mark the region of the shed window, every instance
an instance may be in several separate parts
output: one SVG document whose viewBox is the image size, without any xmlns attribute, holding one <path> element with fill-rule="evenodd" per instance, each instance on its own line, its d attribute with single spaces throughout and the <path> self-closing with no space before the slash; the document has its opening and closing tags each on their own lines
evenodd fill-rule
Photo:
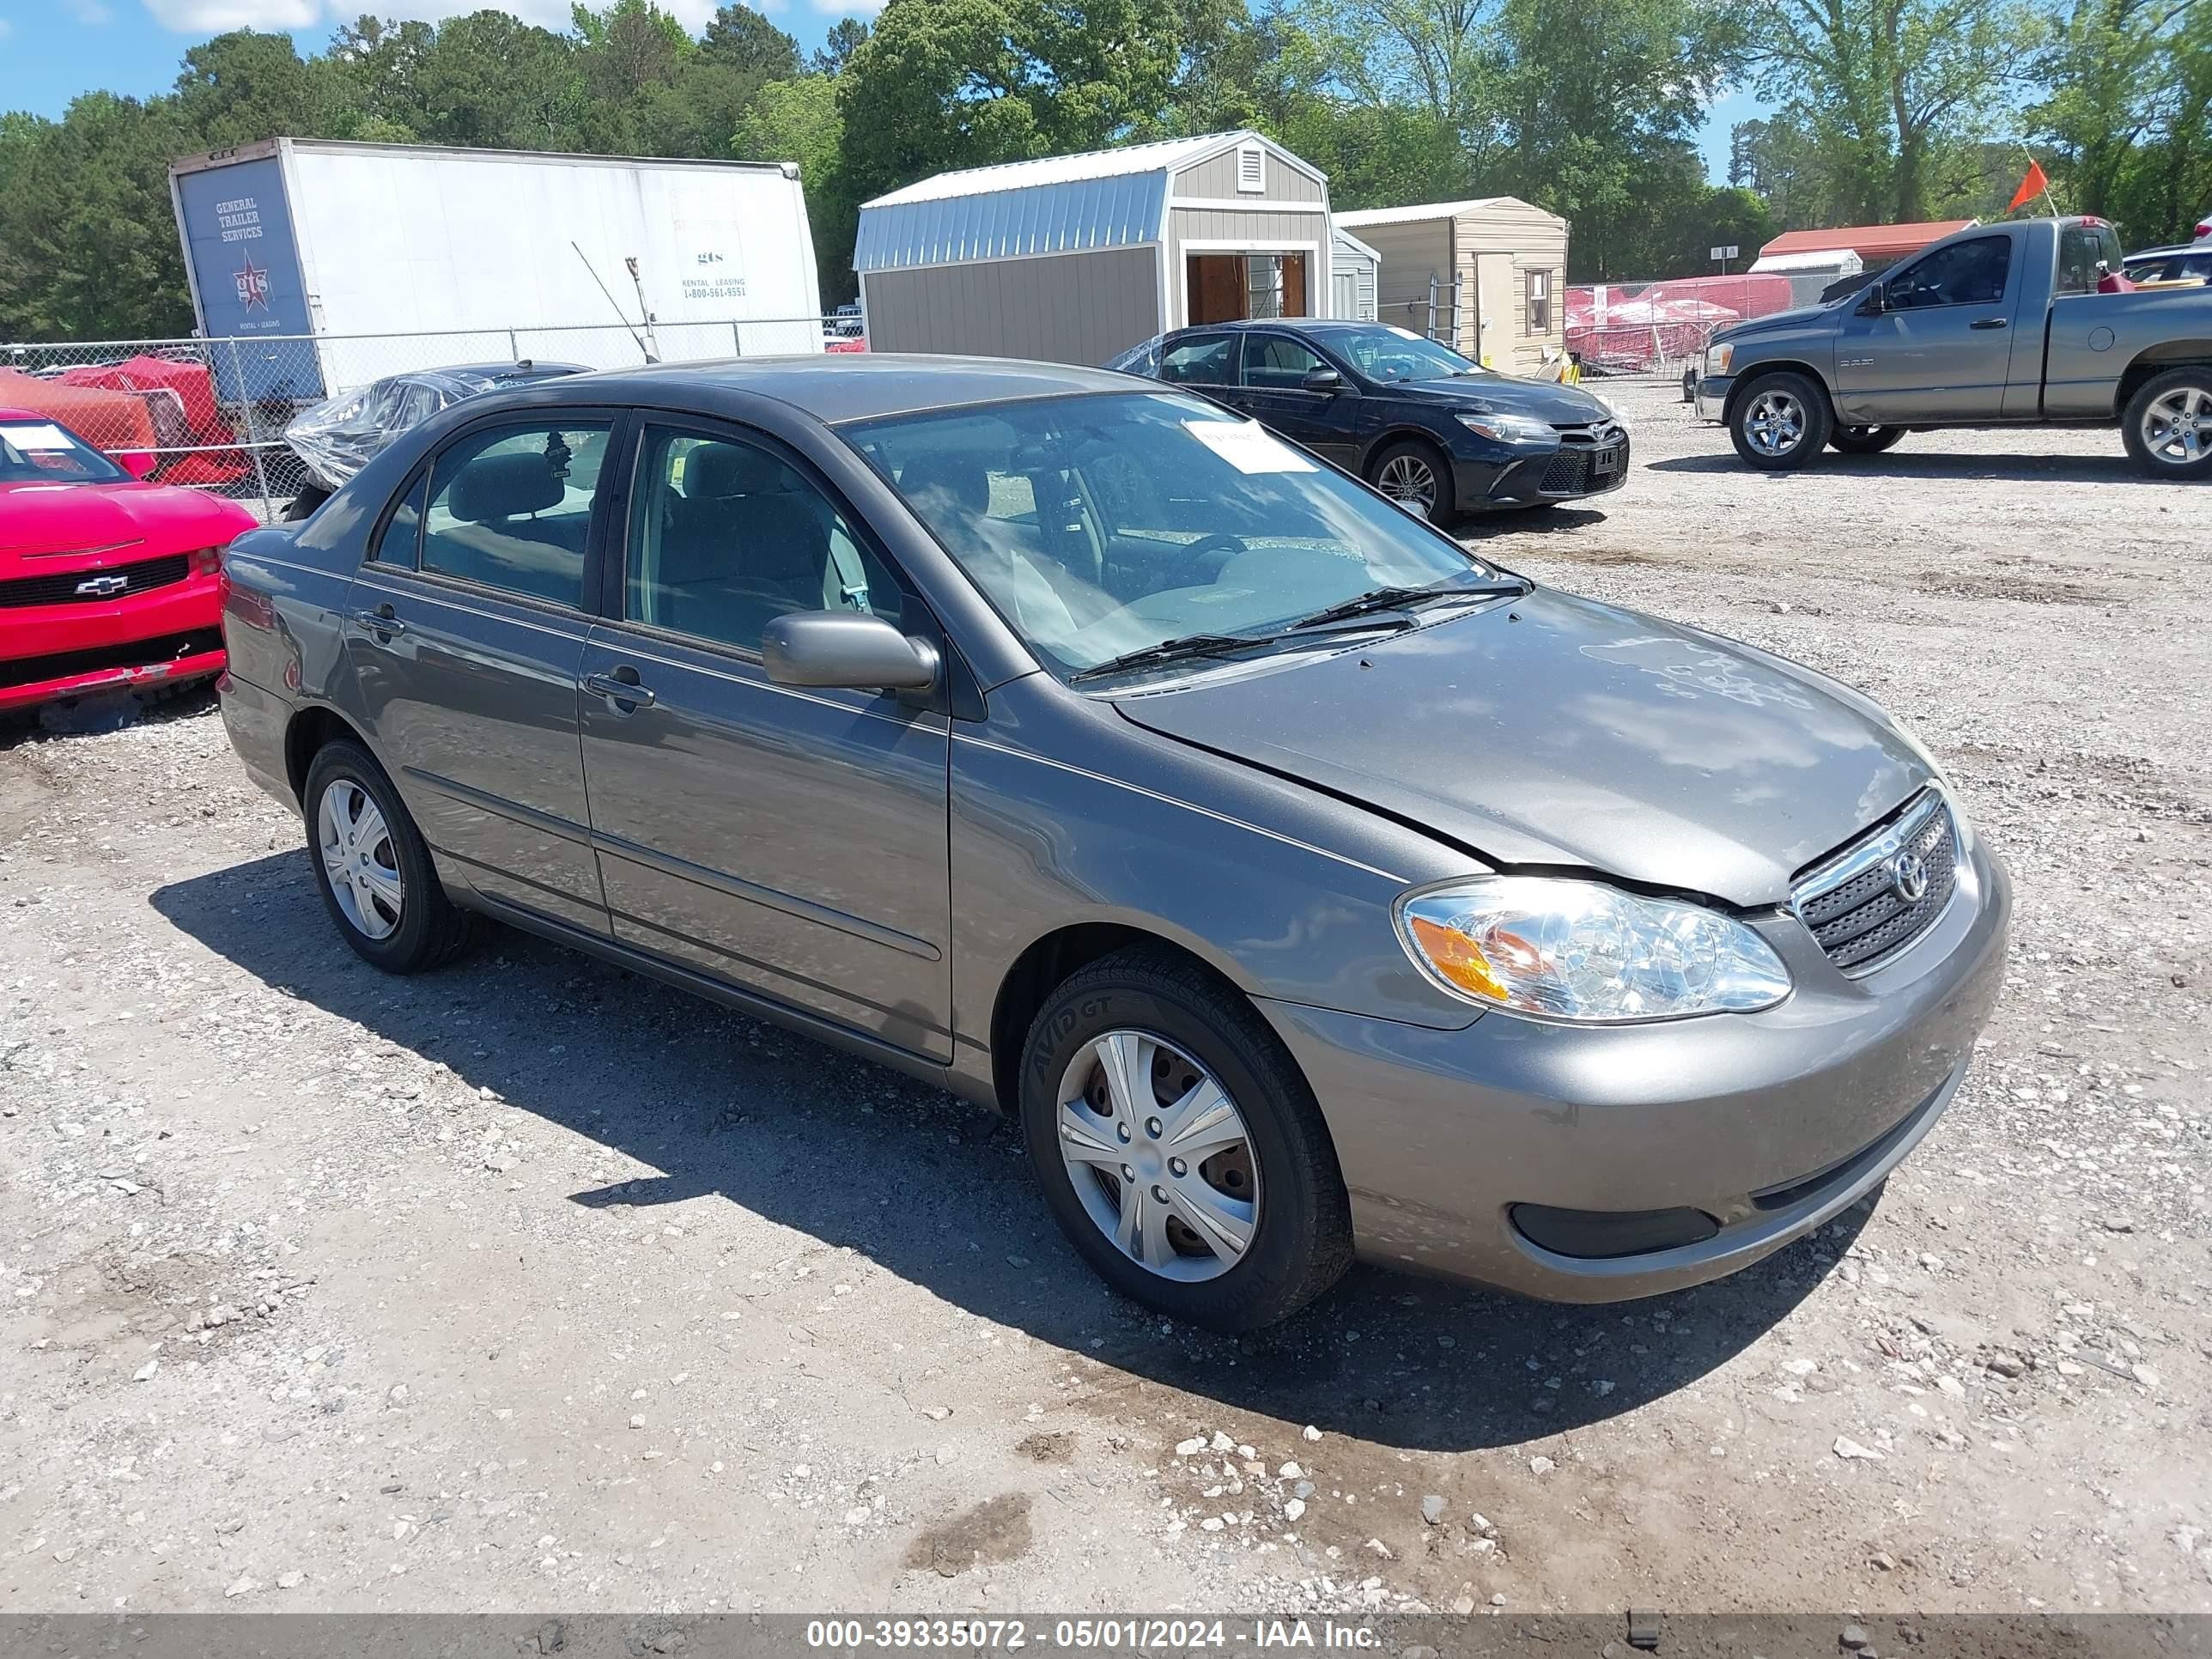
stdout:
<svg viewBox="0 0 2212 1659">
<path fill-rule="evenodd" d="M 1266 187 L 1264 149 L 1256 143 L 1239 146 L 1237 155 L 1237 188 L 1240 192 L 1263 192 Z"/>
<path fill-rule="evenodd" d="M 1526 273 L 1528 321 L 1528 332 L 1537 335 L 1547 334 L 1551 331 L 1551 273 L 1547 270 L 1530 270 Z"/>
</svg>

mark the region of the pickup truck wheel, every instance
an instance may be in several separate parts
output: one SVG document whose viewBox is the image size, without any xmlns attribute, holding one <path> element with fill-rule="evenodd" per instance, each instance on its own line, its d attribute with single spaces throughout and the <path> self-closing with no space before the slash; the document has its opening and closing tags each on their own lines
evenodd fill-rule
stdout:
<svg viewBox="0 0 2212 1659">
<path fill-rule="evenodd" d="M 2162 478 L 2189 479 L 2212 477 L 2212 365 L 2193 365 L 2166 371 L 2146 381 L 2131 397 L 2122 419 L 2124 441 L 2129 452 L 2146 474 Z"/>
<path fill-rule="evenodd" d="M 1840 453 L 1856 455 L 1880 453 L 1892 448 L 1905 435 L 1906 428 L 1898 426 L 1839 426 L 1832 432 L 1828 441 L 1829 446 Z"/>
<path fill-rule="evenodd" d="M 1760 377 L 1740 391 L 1728 419 L 1732 444 L 1743 461 L 1758 469 L 1773 471 L 1794 470 L 1811 464 L 1819 456 L 1834 424 L 1826 391 L 1805 375 L 1785 372 Z"/>
</svg>

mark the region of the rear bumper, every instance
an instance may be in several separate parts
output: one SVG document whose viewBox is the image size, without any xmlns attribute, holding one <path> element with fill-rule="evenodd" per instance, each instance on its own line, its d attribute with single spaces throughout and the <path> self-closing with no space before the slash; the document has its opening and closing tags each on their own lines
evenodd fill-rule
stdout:
<svg viewBox="0 0 2212 1659">
<path fill-rule="evenodd" d="M 219 706 L 230 742 L 250 779 L 267 793 L 296 813 L 301 805 L 287 774 L 285 754 L 286 738 L 294 706 L 285 699 L 233 673 L 226 673 L 218 684 Z"/>
<path fill-rule="evenodd" d="M 1269 1001 L 1261 1005 L 1301 1065 L 1329 1124 L 1352 1202 L 1358 1249 L 1366 1258 L 1561 1302 L 1605 1302 L 1673 1291 L 1735 1273 L 1822 1224 L 1880 1182 L 1928 1133 L 1957 1091 L 2001 988 L 2011 902 L 2003 868 L 1977 844 L 1961 866 L 1958 894 L 1929 934 L 1889 964 L 1856 981 L 1840 975 L 1795 919 L 1779 915 L 1759 926 L 1790 968 L 1796 989 L 1768 1012 L 1627 1027 L 1575 1029 L 1488 1014 L 1461 1031 L 1441 1031 Z"/>
</svg>

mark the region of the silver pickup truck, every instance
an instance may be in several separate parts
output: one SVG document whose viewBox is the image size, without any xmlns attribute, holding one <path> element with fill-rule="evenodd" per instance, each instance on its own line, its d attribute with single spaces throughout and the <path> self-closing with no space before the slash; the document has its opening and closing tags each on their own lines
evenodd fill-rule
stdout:
<svg viewBox="0 0 2212 1659">
<path fill-rule="evenodd" d="M 1808 465 L 1827 447 L 1851 455 L 1883 452 L 1912 430 L 2024 424 L 2120 427 L 2128 452 L 2148 474 L 2166 478 L 2212 478 L 2212 288 L 2099 293 L 2100 276 L 2120 269 L 2123 257 L 2113 228 L 2095 217 L 2067 217 L 1976 226 L 1941 240 L 1851 294 L 1822 306 L 1762 317 L 1723 331 L 1710 342 L 1695 395 L 1698 416 L 1726 424 L 1738 454 L 1753 467 L 1780 471 Z"/>
</svg>

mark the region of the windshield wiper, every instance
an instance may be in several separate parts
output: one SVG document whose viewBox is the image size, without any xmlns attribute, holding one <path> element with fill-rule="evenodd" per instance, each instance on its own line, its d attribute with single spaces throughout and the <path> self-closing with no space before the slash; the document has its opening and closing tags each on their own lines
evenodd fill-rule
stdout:
<svg viewBox="0 0 2212 1659">
<path fill-rule="evenodd" d="M 1114 657 L 1069 675 L 1069 684 L 1079 683 L 1139 667 L 1213 655 L 1267 645 L 1271 641 L 1265 635 L 1212 634 L 1195 634 L 1173 638 Z"/>
<path fill-rule="evenodd" d="M 1301 630 L 1378 612 L 1437 600 L 1519 595 L 1528 591 L 1525 584 L 1517 581 L 1455 587 L 1381 586 L 1294 620 L 1287 627 L 1291 630 Z"/>
</svg>

